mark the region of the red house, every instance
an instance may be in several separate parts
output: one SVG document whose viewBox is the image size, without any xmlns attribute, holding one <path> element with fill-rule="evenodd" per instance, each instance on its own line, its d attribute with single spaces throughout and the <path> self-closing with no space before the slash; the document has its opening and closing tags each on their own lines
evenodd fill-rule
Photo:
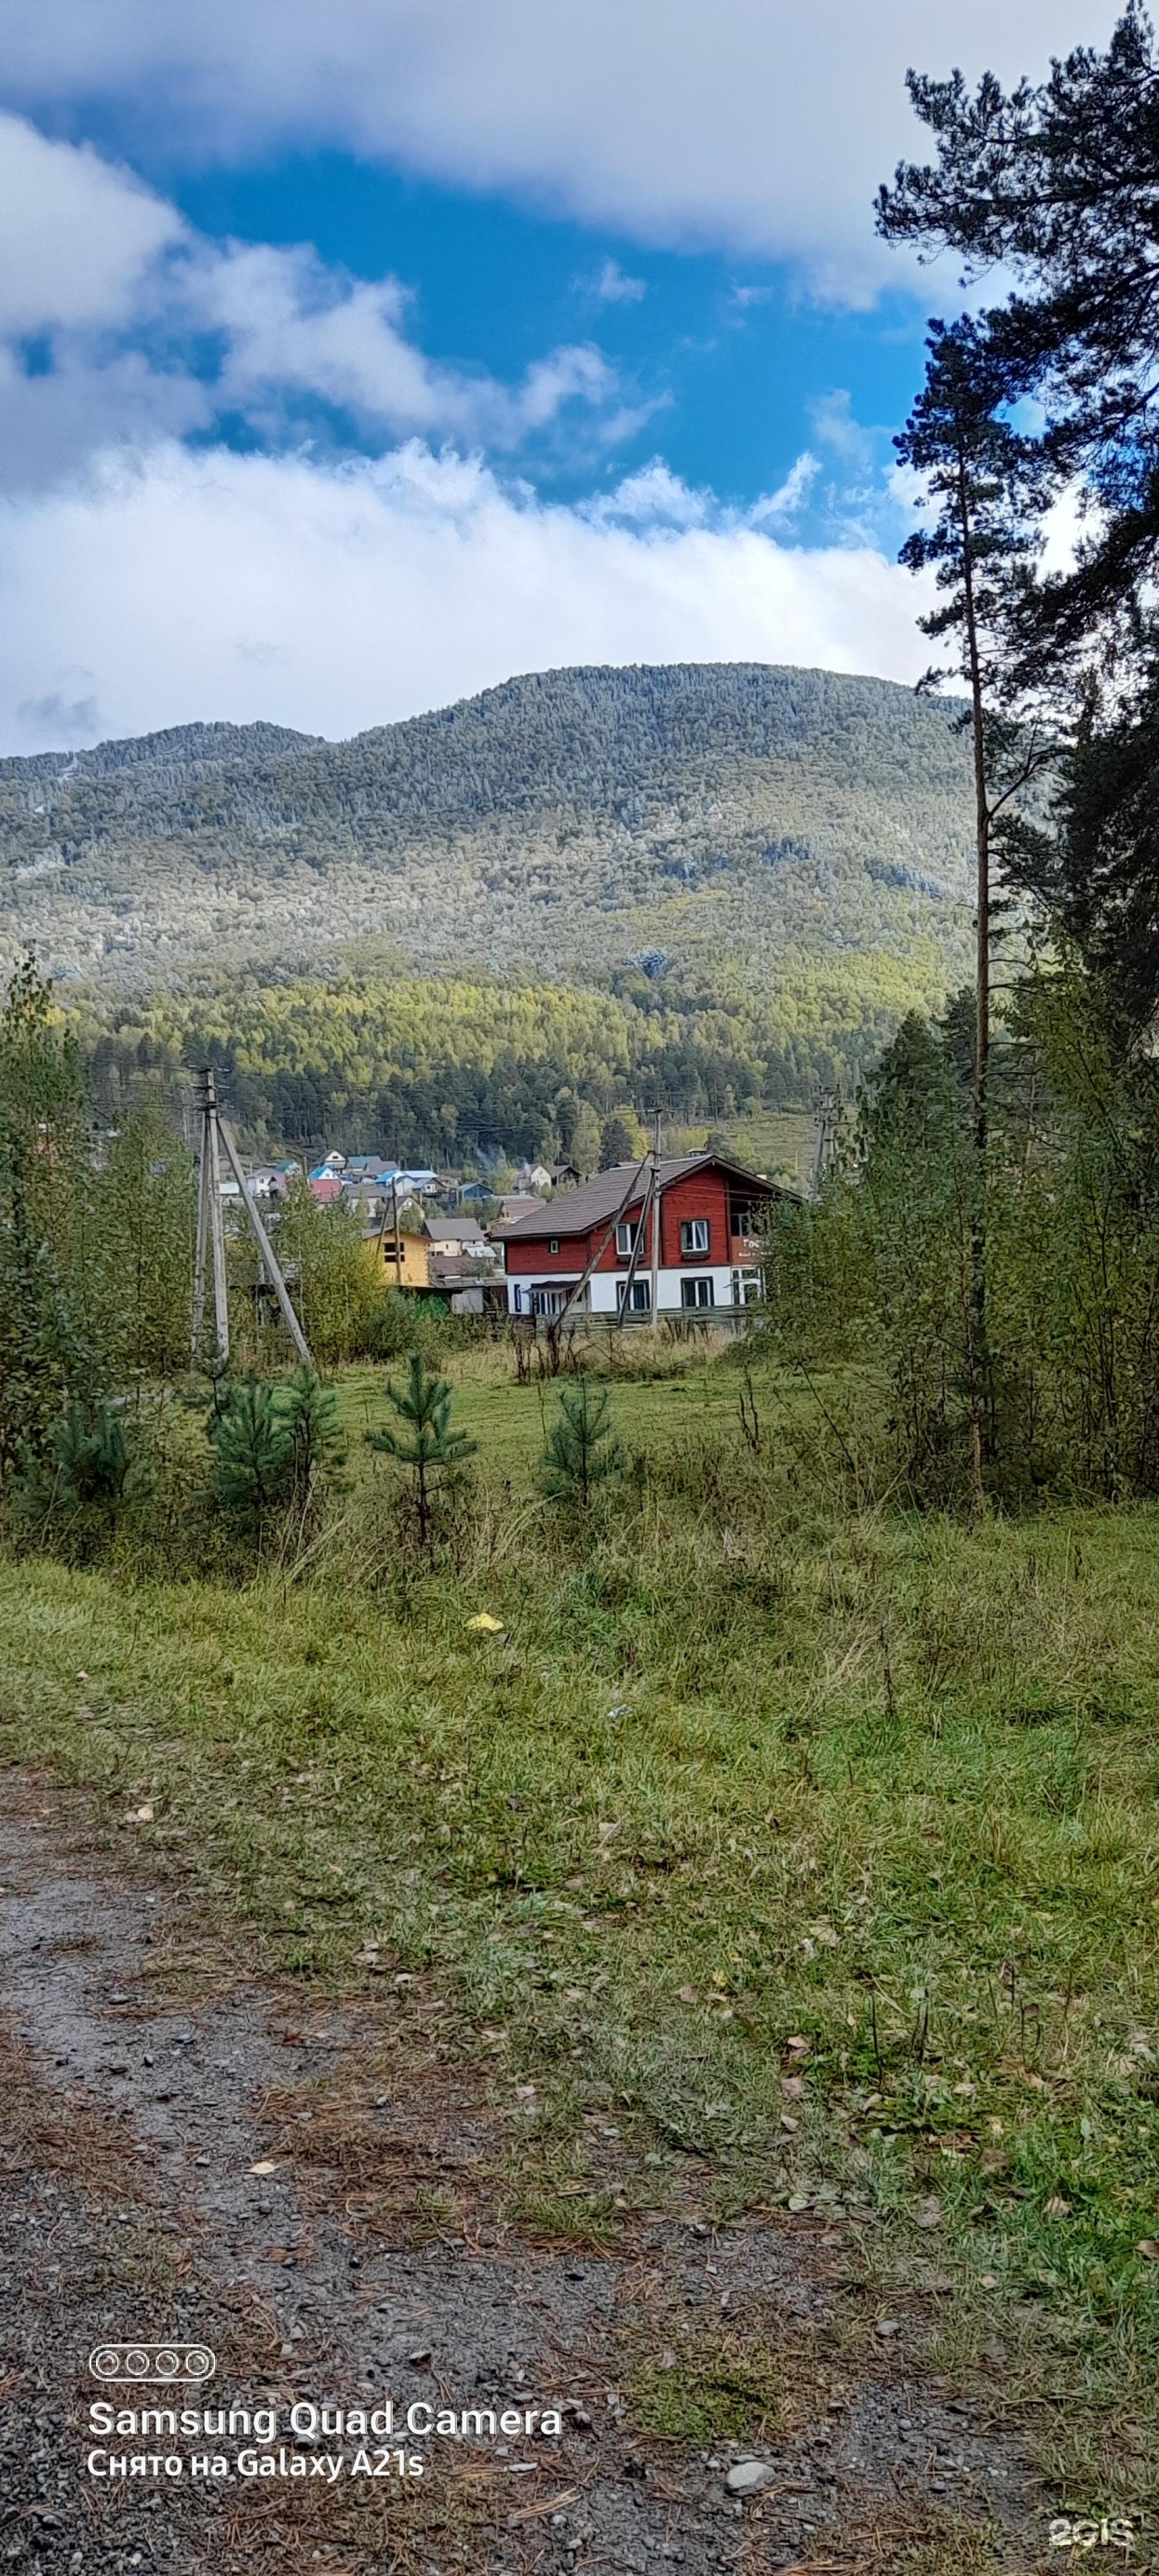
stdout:
<svg viewBox="0 0 1159 2576">
<path fill-rule="evenodd" d="M 634 1316 L 692 1314 L 714 1310 L 737 1311 L 759 1287 L 759 1242 L 770 1201 L 791 1194 L 717 1155 L 659 1160 L 655 1201 L 645 1221 L 650 1169 L 627 1163 L 603 1172 L 525 1216 L 504 1231 L 509 1315 L 558 1317 L 569 1304 L 571 1314 L 613 1317 L 625 1309 Z"/>
</svg>

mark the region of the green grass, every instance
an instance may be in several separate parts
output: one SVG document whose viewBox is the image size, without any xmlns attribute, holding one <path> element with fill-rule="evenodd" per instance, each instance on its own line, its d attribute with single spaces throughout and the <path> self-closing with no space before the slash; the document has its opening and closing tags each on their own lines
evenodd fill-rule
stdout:
<svg viewBox="0 0 1159 2576">
<path fill-rule="evenodd" d="M 726 1138 L 731 1153 L 750 1169 L 787 1180 L 793 1187 L 804 1189 L 809 1180 L 816 1152 L 817 1121 L 813 1111 L 805 1108 L 757 1109 L 743 1116 L 722 1119 L 711 1125 L 684 1126 L 669 1131 L 668 1150 L 678 1152 L 703 1150 L 710 1134 Z"/>
<path fill-rule="evenodd" d="M 622 1428 L 651 1446 L 652 1474 L 585 1543 L 566 1536 L 545 1505 L 503 1499 L 495 1468 L 529 1491 L 540 1434 L 539 1393 L 466 1376 L 459 1418 L 484 1444 L 488 1479 L 453 1568 L 401 1571 L 388 1553 L 377 1589 L 353 1583 L 341 1545 L 313 1583 L 148 1585 L 41 1563 L 0 1563 L 3 1745 L 88 1785 L 116 1816 L 152 1804 L 133 1837 L 252 1928 L 259 1952 L 299 1976 L 344 1977 L 368 1940 L 432 1974 L 477 2026 L 508 2033 L 510 2074 L 537 2083 L 539 2149 L 597 2200 L 602 2182 L 580 2128 L 580 2087 L 595 2077 L 615 2101 L 631 2193 L 654 2198 L 672 2158 L 703 2162 L 722 2208 L 746 2198 L 854 2212 L 879 2266 L 954 2282 L 946 2345 L 966 2375 L 999 2338 L 1010 2388 L 1151 2420 L 1158 2325 L 1159 2173 L 1159 1514 L 1076 1511 L 967 1530 L 946 1520 L 838 1511 L 790 1440 L 748 1451 L 736 1425 L 737 1370 L 723 1361 L 670 1381 L 615 1390 Z M 793 1403 L 759 1380 L 769 1419 L 792 1423 Z M 504 1622 L 495 1640 L 467 1628 L 480 1609 Z M 353 1421 L 367 1389 L 352 1375 L 343 1398 Z"/>
<path fill-rule="evenodd" d="M 558 1399 L 552 1380 L 521 1386 L 511 1381 L 509 1352 L 501 1348 L 449 1364 L 455 1384 L 454 1423 L 478 1443 L 477 1471 L 487 1485 L 510 1479 L 530 1493 L 544 1446 L 545 1425 L 554 1417 Z M 625 1378 L 613 1387 L 613 1402 L 618 1431 L 627 1445 L 645 1446 L 710 1431 L 723 1435 L 738 1422 L 739 1371 L 734 1367 L 706 1364 L 702 1347 L 653 1343 L 647 1341 L 647 1365 L 672 1372 L 652 1379 Z M 386 1418 L 384 1378 L 401 1384 L 406 1368 L 400 1362 L 392 1369 L 373 1367 L 343 1371 L 340 1383 L 342 1422 L 357 1457 L 360 1435 Z M 597 1335 L 591 1339 L 592 1366 L 601 1371 L 607 1364 L 607 1336 Z"/>
</svg>

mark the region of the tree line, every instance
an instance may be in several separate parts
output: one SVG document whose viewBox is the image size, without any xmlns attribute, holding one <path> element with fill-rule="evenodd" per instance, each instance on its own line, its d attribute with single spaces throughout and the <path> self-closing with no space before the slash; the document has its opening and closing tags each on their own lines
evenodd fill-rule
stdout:
<svg viewBox="0 0 1159 2576">
<path fill-rule="evenodd" d="M 949 250 L 974 288 L 996 271 L 1013 284 L 993 308 L 930 324 L 925 381 L 896 448 L 918 480 L 920 521 L 901 559 L 936 584 L 923 629 L 948 656 L 928 677 L 964 683 L 974 782 L 976 951 L 973 986 L 935 1023 L 907 1018 L 871 1081 L 815 1211 L 783 1217 L 771 1323 L 783 1342 L 808 1333 L 886 1364 L 894 1460 L 905 1490 L 926 1497 L 968 1492 L 973 1505 L 1059 1482 L 1114 1496 L 1159 1484 L 1159 1095 L 1153 1031 L 1159 998 L 1159 315 L 1156 297 L 1159 60 L 1149 20 L 1131 4 L 1103 52 L 1079 47 L 1037 84 L 908 75 L 912 103 L 935 141 L 934 160 L 903 164 L 877 201 L 880 232 L 929 258 Z M 1013 901 L 1032 950 L 1029 970 L 995 979 Z M 1066 508 L 1078 530 L 1068 557 L 1046 546 L 1052 516 Z"/>
</svg>

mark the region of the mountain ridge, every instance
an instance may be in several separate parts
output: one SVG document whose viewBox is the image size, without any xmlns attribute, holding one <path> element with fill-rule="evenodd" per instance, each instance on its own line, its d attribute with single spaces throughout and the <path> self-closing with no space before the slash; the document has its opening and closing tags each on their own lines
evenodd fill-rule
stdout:
<svg viewBox="0 0 1159 2576">
<path fill-rule="evenodd" d="M 31 939 L 53 972 L 112 989 L 176 983 L 227 963 L 327 968 L 373 949 L 429 970 L 464 966 L 591 980 L 647 951 L 682 963 L 725 958 L 758 976 L 792 951 L 911 959 L 923 988 L 963 972 L 968 951 L 970 807 L 969 757 L 951 705 L 874 678 L 766 664 L 586 665 L 517 676 L 471 698 L 336 742 L 275 725 L 189 725 L 67 752 L 0 760 L 0 939 L 10 951 Z"/>
</svg>

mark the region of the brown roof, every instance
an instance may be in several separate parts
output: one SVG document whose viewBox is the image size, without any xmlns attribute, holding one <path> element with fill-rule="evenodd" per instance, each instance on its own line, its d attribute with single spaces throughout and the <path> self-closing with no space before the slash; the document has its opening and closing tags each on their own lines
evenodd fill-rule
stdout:
<svg viewBox="0 0 1159 2576">
<path fill-rule="evenodd" d="M 586 1234 L 613 1218 L 640 1167 L 628 1162 L 595 1175 L 575 1190 L 558 1194 L 554 1200 L 503 1229 L 506 1241 L 520 1241 Z M 705 1153 L 679 1158 L 660 1158 L 659 1181 L 661 1192 L 697 1169 L 718 1169 L 757 1192 L 772 1196 L 791 1195 L 719 1155 Z M 628 1204 L 640 1204 L 647 1184 L 646 1168 Z"/>
</svg>

